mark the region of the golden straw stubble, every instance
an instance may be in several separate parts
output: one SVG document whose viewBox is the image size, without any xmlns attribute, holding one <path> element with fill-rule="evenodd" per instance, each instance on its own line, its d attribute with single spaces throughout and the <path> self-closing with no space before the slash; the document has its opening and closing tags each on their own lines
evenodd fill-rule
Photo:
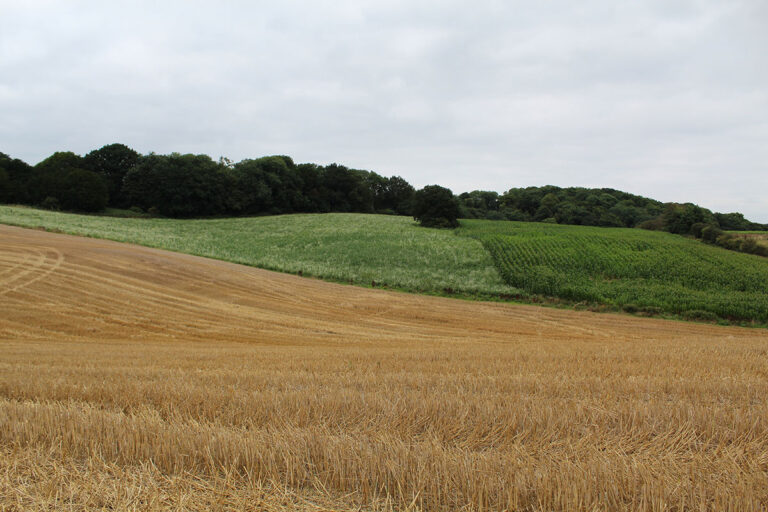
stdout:
<svg viewBox="0 0 768 512">
<path fill-rule="evenodd" d="M 374 510 L 760 510 L 768 506 L 768 332 L 522 306 L 460 301 L 343 286 L 139 247 L 0 226 L 0 510 L 52 509 L 327 510 L 364 508 Z"/>
</svg>

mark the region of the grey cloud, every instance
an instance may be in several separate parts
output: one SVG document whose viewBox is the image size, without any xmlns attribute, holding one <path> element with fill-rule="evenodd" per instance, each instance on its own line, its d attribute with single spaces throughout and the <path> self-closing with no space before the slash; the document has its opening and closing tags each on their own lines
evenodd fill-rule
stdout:
<svg viewBox="0 0 768 512">
<path fill-rule="evenodd" d="M 117 140 L 144 152 L 199 152 L 236 159 L 276 153 L 291 154 L 297 161 L 339 162 L 389 175 L 398 173 L 415 184 L 441 183 L 457 191 L 547 184 L 615 187 L 665 200 L 692 201 L 723 211 L 741 210 L 754 220 L 768 221 L 767 177 L 768 147 L 768 5 L 760 0 L 646 2 L 374 1 L 280 2 L 0 2 L 0 150 L 34 163 L 57 150 L 84 152 Z"/>
</svg>

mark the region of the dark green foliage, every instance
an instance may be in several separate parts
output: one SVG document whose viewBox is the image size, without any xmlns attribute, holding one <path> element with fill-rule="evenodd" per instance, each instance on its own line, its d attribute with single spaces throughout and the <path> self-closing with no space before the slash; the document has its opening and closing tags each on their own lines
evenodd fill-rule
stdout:
<svg viewBox="0 0 768 512">
<path fill-rule="evenodd" d="M 28 191 L 30 202 L 34 204 L 38 204 L 48 197 L 53 197 L 57 198 L 61 201 L 62 195 L 66 187 L 66 177 L 72 170 L 84 168 L 84 163 L 82 157 L 71 152 L 57 152 L 39 163 L 35 166 L 28 182 Z"/>
<path fill-rule="evenodd" d="M 768 230 L 768 225 L 759 224 L 748 220 L 744 218 L 743 214 L 735 212 L 736 213 L 714 213 L 714 216 L 718 224 L 723 230 L 736 231 L 759 230 Z"/>
<path fill-rule="evenodd" d="M 702 232 L 704 228 L 708 226 L 709 225 L 703 222 L 697 222 L 692 225 L 690 229 L 689 234 L 690 234 L 696 238 L 702 238 Z"/>
<path fill-rule="evenodd" d="M 364 178 L 365 184 L 369 189 L 373 196 L 373 208 L 376 213 L 382 212 L 386 210 L 392 210 L 385 202 L 386 187 L 388 179 L 374 172 L 368 172 Z"/>
<path fill-rule="evenodd" d="M 61 208 L 59 200 L 57 198 L 48 196 L 41 202 L 40 206 L 45 209 L 55 211 L 59 211 Z"/>
<path fill-rule="evenodd" d="M 449 189 L 436 185 L 429 185 L 420 190 L 415 193 L 413 201 L 413 216 L 422 226 L 438 228 L 454 228 L 458 226 L 459 206 L 459 202 Z"/>
<path fill-rule="evenodd" d="M 309 212 L 372 212 L 374 208 L 374 196 L 376 192 L 382 193 L 386 192 L 386 179 L 375 174 L 351 169 L 337 164 L 321 167 L 314 164 L 305 164 L 295 165 L 289 157 L 281 156 L 273 156 L 250 160 L 245 160 L 234 165 L 230 173 L 232 181 L 232 193 L 229 200 L 231 211 L 242 214 Z"/>
<path fill-rule="evenodd" d="M 721 237 L 724 233 L 720 228 L 712 224 L 710 224 L 703 227 L 700 232 L 700 237 L 704 240 L 711 243 L 715 243 L 719 237 Z"/>
<path fill-rule="evenodd" d="M 416 189 L 400 176 L 395 176 L 390 178 L 387 187 L 387 196 L 392 208 L 397 215 L 411 215 L 413 207 L 413 197 Z"/>
<path fill-rule="evenodd" d="M 335 163 L 325 167 L 322 176 L 322 182 L 327 194 L 329 211 L 340 212 L 351 212 L 372 213 L 374 209 L 374 199 L 373 192 L 366 184 L 367 172 L 348 169 L 344 166 Z"/>
<path fill-rule="evenodd" d="M 312 163 L 303 163 L 297 165 L 295 171 L 301 184 L 301 192 L 302 202 L 298 211 L 311 213 L 320 212 L 328 212 L 330 208 L 322 181 L 322 167 Z"/>
<path fill-rule="evenodd" d="M 129 147 L 115 143 L 90 152 L 84 158 L 70 152 L 57 152 L 34 167 L 0 153 L 0 203 L 39 204 L 47 197 L 57 198 L 64 209 L 93 209 L 102 203 L 100 188 L 92 178 L 80 173 L 70 174 L 75 170 L 93 171 L 105 182 L 108 192 L 108 206 L 124 209 L 132 206 L 174 217 L 194 217 L 224 215 L 256 215 L 290 213 L 359 212 L 422 216 L 416 210 L 416 190 L 399 175 L 388 178 L 373 172 L 332 164 L 325 167 L 310 163 L 297 164 L 288 156 L 280 155 L 244 160 L 236 164 L 223 157 L 216 162 L 204 155 L 140 155 Z M 435 215 L 427 211 L 425 224 L 444 227 L 455 227 L 454 202 L 458 205 L 458 218 L 527 221 L 609 227 L 639 227 L 701 237 L 705 225 L 733 230 L 760 229 L 768 227 L 748 221 L 740 213 L 716 214 L 693 204 L 667 204 L 613 189 L 562 188 L 550 185 L 541 187 L 513 188 L 502 194 L 494 191 L 473 190 L 444 203 L 448 209 Z M 83 195 L 88 190 L 99 196 L 88 202 Z M 746 243 L 745 250 L 759 254 L 762 250 Z M 723 242 L 726 247 L 741 247 L 741 242 Z M 706 240 L 715 243 L 720 232 Z M 78 195 L 70 200 L 68 194 Z"/>
<path fill-rule="evenodd" d="M 286 198 L 291 196 L 291 193 L 283 190 L 296 182 L 289 177 L 289 165 L 284 159 L 277 157 L 265 157 L 260 159 L 250 160 L 245 160 L 234 165 L 232 171 L 227 173 L 233 179 L 232 188 L 236 192 L 229 200 L 229 208 L 236 213 L 252 215 L 290 207 Z M 273 196 L 273 189 L 279 193 Z"/>
<path fill-rule="evenodd" d="M 637 306 L 637 305 L 633 304 L 626 304 L 622 305 L 622 310 L 628 313 L 635 314 L 633 313 L 637 313 L 642 309 Z"/>
<path fill-rule="evenodd" d="M 173 217 L 207 216 L 220 214 L 225 211 L 227 189 L 225 185 L 227 181 L 223 166 L 206 155 L 183 155 L 175 153 L 167 156 L 152 154 L 142 158 L 124 177 L 123 190 L 129 203 L 147 210 L 153 207 L 163 215 Z"/>
<path fill-rule="evenodd" d="M 498 193 L 494 191 L 488 191 L 474 190 L 476 191 L 462 193 L 458 196 L 461 206 L 468 209 L 483 211 L 498 211 L 500 206 Z"/>
<path fill-rule="evenodd" d="M 110 199 L 109 203 L 113 206 L 126 206 L 126 199 L 122 193 L 122 186 L 124 177 L 131 168 L 138 163 L 140 156 L 136 151 L 122 144 L 114 143 L 90 152 L 84 158 L 85 168 L 99 174 L 106 182 Z"/>
<path fill-rule="evenodd" d="M 301 197 L 302 184 L 299 176 L 295 171 L 296 166 L 290 157 L 277 155 L 264 157 L 254 160 L 250 160 L 248 166 L 259 179 L 267 188 L 270 192 L 265 197 L 266 203 L 262 208 L 262 212 L 273 214 L 284 213 L 291 213 L 300 210 L 302 202 Z M 264 192 L 260 189 L 259 193 Z"/>
<path fill-rule="evenodd" d="M 64 178 L 60 183 L 59 194 L 61 208 L 67 210 L 89 212 L 97 212 L 102 210 L 106 207 L 108 200 L 108 193 L 107 186 L 101 176 L 94 172 L 82 169 L 72 169 Z"/>
<path fill-rule="evenodd" d="M 691 310 L 689 311 L 684 311 L 682 314 L 683 317 L 690 320 L 703 321 L 714 321 L 718 318 L 716 314 L 710 311 L 700 310 Z"/>
<path fill-rule="evenodd" d="M 374 195 L 374 207 L 377 212 L 391 212 L 398 215 L 410 215 L 412 210 L 412 202 L 415 191 L 414 187 L 401 177 L 395 176 L 388 178 L 384 178 L 374 173 L 369 173 L 375 178 L 369 178 L 374 184 L 372 188 Z"/>
<path fill-rule="evenodd" d="M 682 204 L 670 203 L 666 205 L 665 210 L 662 216 L 666 231 L 677 234 L 689 234 L 693 225 L 701 223 L 706 224 L 714 224 L 716 221 L 711 211 L 690 203 Z"/>
<path fill-rule="evenodd" d="M 759 242 L 758 239 L 745 234 L 739 235 L 724 232 L 717 226 L 713 224 L 695 224 L 691 229 L 691 234 L 709 243 L 715 244 L 730 250 L 768 257 L 768 244 Z"/>
<path fill-rule="evenodd" d="M 160 177 L 163 171 L 157 172 L 166 162 L 168 157 L 151 153 L 140 158 L 138 163 L 126 173 L 123 181 L 122 192 L 127 202 L 132 206 L 136 206 L 141 208 L 147 210 L 155 205 L 161 200 L 158 192 L 160 185 Z"/>
<path fill-rule="evenodd" d="M 0 202 L 11 203 L 26 204 L 31 202 L 29 195 L 29 183 L 32 173 L 32 167 L 18 159 L 13 159 L 4 153 L 0 153 Z"/>
<path fill-rule="evenodd" d="M 6 170 L 0 167 L 0 203 L 6 203 L 11 202 L 12 195 L 10 189 L 10 179 Z"/>
<path fill-rule="evenodd" d="M 690 203 L 682 204 L 670 203 L 665 206 L 664 213 L 657 218 L 641 223 L 638 227 L 649 229 L 664 230 L 678 234 L 689 234 L 695 237 L 730 250 L 764 256 L 768 256 L 768 246 L 760 244 L 756 240 L 733 235 L 725 232 L 719 222 L 722 221 L 727 227 L 741 230 L 763 228 L 760 224 L 749 222 L 739 213 L 722 214 L 714 212 Z"/>
<path fill-rule="evenodd" d="M 661 216 L 644 221 L 640 223 L 635 227 L 651 231 L 664 231 L 664 222 Z"/>
<path fill-rule="evenodd" d="M 558 224 L 567 224 L 601 226 L 635 227 L 642 222 L 660 215 L 663 209 L 662 203 L 646 198 L 611 189 L 562 188 L 550 185 L 542 187 L 512 188 L 500 196 L 496 192 L 476 191 L 459 195 L 462 215 L 466 218 L 548 221 L 552 218 Z"/>
<path fill-rule="evenodd" d="M 753 238 L 743 238 L 740 242 L 740 248 L 739 246 L 740 251 L 750 254 L 754 254 L 758 251 L 758 247 L 757 241 Z"/>
<path fill-rule="evenodd" d="M 84 160 L 82 157 L 72 152 L 56 152 L 33 167 L 37 173 L 54 173 L 64 170 L 68 171 L 73 169 L 85 167 Z"/>
<path fill-rule="evenodd" d="M 101 189 L 89 174 L 69 174 L 75 170 L 93 171 L 103 179 L 110 193 L 108 204 L 125 209 L 132 206 L 171 217 L 195 217 L 225 214 L 254 215 L 302 212 L 354 212 L 371 213 L 377 210 L 407 216 L 411 211 L 414 188 L 399 176 L 386 178 L 372 172 L 352 169 L 334 163 L 325 167 L 309 163 L 296 165 L 290 157 L 281 155 L 245 160 L 236 164 L 222 157 L 217 163 L 204 155 L 140 155 L 123 144 L 110 144 L 87 154 L 85 159 L 71 152 L 56 153 L 33 168 L 21 161 L 0 153 L 0 203 L 39 204 L 47 197 L 56 198 L 65 209 L 91 210 L 101 204 Z M 82 194 L 89 190 L 96 195 L 92 201 L 86 201 Z M 70 193 L 78 197 L 67 198 Z"/>
<path fill-rule="evenodd" d="M 102 177 L 94 172 L 85 169 L 85 162 L 81 157 L 71 152 L 57 152 L 36 165 L 29 175 L 26 187 L 26 195 L 30 203 L 39 204 L 46 203 L 46 208 L 53 209 L 61 208 L 65 210 L 91 212 L 102 211 L 107 204 L 108 198 L 107 185 Z"/>
</svg>

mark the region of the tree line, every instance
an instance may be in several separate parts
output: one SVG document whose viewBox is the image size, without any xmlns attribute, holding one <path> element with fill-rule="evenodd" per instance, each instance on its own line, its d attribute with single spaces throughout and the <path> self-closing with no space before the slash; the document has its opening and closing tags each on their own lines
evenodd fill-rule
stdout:
<svg viewBox="0 0 768 512">
<path fill-rule="evenodd" d="M 740 213 L 718 213 L 691 203 L 666 203 L 612 189 L 564 188 L 553 186 L 514 188 L 502 194 L 491 191 L 475 191 L 459 195 L 461 214 L 464 218 L 549 222 L 562 224 L 638 228 L 663 231 L 696 238 L 731 250 L 764 256 L 768 257 L 768 247 L 759 243 L 753 238 L 734 235 L 726 231 L 768 230 L 768 224 L 761 224 L 749 221 Z"/>
<path fill-rule="evenodd" d="M 655 200 L 608 188 L 597 189 L 581 188 L 562 188 L 549 185 L 540 187 L 512 188 L 502 194 L 490 191 L 475 191 L 459 195 L 464 216 L 468 218 L 545 222 L 579 225 L 615 227 L 634 227 L 642 222 L 656 217 L 663 212 L 663 204 Z"/>
<path fill-rule="evenodd" d="M 143 156 L 123 144 L 110 144 L 81 157 L 71 152 L 57 152 L 34 166 L 0 153 L 0 202 L 32 205 L 73 211 L 98 212 L 107 207 L 130 208 L 169 217 L 201 217 L 223 215 L 252 215 L 294 213 L 350 212 L 410 215 L 415 188 L 399 176 L 385 177 L 370 171 L 351 169 L 339 164 L 323 166 L 310 163 L 295 164 L 289 156 L 270 156 L 234 163 L 224 158 L 215 161 L 207 155 L 178 154 L 160 155 L 152 153 Z"/>
<path fill-rule="evenodd" d="M 477 190 L 456 195 L 443 186 L 431 185 L 418 191 L 401 176 L 385 177 L 371 171 L 354 169 L 336 163 L 324 166 L 311 163 L 296 164 L 289 156 L 270 156 L 233 162 L 223 157 L 217 161 L 206 155 L 178 154 L 161 155 L 153 153 L 143 155 L 122 144 L 109 144 L 81 156 L 71 152 L 58 152 L 33 166 L 0 152 L 0 202 L 32 205 L 72 211 L 96 212 L 112 207 L 171 217 L 341 212 L 376 213 L 413 216 L 425 226 L 456 227 L 458 218 L 529 221 L 608 227 L 638 227 L 700 237 L 704 226 L 719 230 L 711 242 L 735 248 L 736 241 L 726 243 L 725 230 L 763 230 L 768 226 L 748 221 L 741 213 L 716 213 L 693 204 L 666 203 L 608 188 L 596 189 L 552 186 L 512 188 L 503 193 Z"/>
<path fill-rule="evenodd" d="M 609 188 L 594 189 L 574 187 L 564 188 L 549 185 L 541 187 L 513 188 L 502 194 L 492 191 L 473 191 L 459 195 L 462 218 L 548 222 L 563 224 L 614 227 L 638 227 L 668 231 L 679 234 L 690 234 L 691 225 L 702 222 L 714 225 L 723 230 L 734 230 L 739 231 L 768 229 L 768 225 L 751 222 L 740 213 L 716 213 L 693 204 L 663 203 L 659 201 Z"/>
</svg>

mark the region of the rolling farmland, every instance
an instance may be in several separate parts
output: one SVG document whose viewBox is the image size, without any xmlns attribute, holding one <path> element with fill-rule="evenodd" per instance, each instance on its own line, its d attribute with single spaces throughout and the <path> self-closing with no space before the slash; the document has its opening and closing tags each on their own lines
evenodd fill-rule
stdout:
<svg viewBox="0 0 768 512">
<path fill-rule="evenodd" d="M 0 509 L 343 510 L 754 510 L 768 508 L 768 335 L 767 331 L 494 303 L 471 302 L 346 286 L 155 249 L 0 225 L 0 499 Z"/>
<path fill-rule="evenodd" d="M 627 310 L 672 313 L 695 319 L 723 318 L 768 323 L 768 260 L 758 256 L 735 253 L 669 233 L 620 228 L 604 228 L 496 221 L 469 221 L 463 221 L 461 233 L 479 239 L 489 251 L 506 283 L 531 293 L 557 297 L 576 302 L 611 304 Z"/>
<path fill-rule="evenodd" d="M 422 229 L 411 218 L 360 214 L 303 214 L 262 217 L 187 220 L 163 219 L 118 218 L 67 214 L 20 207 L 0 206 L 0 223 L 54 230 L 80 235 L 132 243 L 302 275 L 367 286 L 374 282 L 378 285 L 415 292 L 441 293 L 447 288 L 456 293 L 478 296 L 490 296 L 516 292 L 502 282 L 490 256 L 475 239 L 458 237 L 451 231 Z"/>
<path fill-rule="evenodd" d="M 768 326 L 768 259 L 727 250 L 681 236 L 635 229 L 605 228 L 499 221 L 464 220 L 457 231 L 419 228 L 409 217 L 358 214 L 306 214 L 265 217 L 193 220 L 118 218 L 68 214 L 26 208 L 0 206 L 0 222 L 132 243 L 345 283 L 389 288 L 421 293 L 528 302 L 558 303 L 599 310 L 624 311 L 648 315 L 759 326 Z"/>
</svg>

